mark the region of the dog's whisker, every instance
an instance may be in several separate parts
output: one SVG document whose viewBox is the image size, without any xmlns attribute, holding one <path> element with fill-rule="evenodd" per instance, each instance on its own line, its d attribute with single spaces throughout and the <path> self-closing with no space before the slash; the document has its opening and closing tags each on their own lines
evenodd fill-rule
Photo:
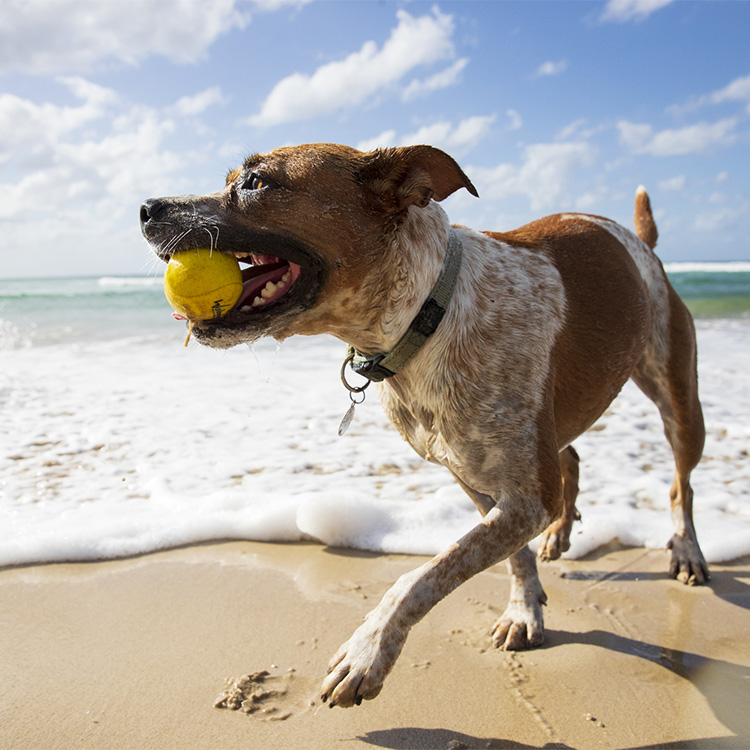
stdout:
<svg viewBox="0 0 750 750">
<path fill-rule="evenodd" d="M 190 228 L 172 237 L 170 241 L 164 246 L 163 251 L 166 254 L 170 254 L 173 248 L 183 240 L 187 236 L 192 232 L 192 228 Z"/>
</svg>

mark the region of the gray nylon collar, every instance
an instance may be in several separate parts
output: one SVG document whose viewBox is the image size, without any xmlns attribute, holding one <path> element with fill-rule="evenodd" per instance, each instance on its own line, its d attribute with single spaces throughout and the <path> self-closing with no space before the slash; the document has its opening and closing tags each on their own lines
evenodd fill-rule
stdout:
<svg viewBox="0 0 750 750">
<path fill-rule="evenodd" d="M 350 364 L 355 372 L 371 381 L 381 381 L 394 375 L 404 368 L 435 331 L 442 320 L 454 291 L 462 260 L 462 244 L 455 230 L 451 229 L 446 253 L 440 273 L 429 295 L 404 335 L 388 353 L 368 356 L 361 354 L 350 346 L 342 371 L 342 378 L 348 389 L 353 390 L 346 382 L 343 375 L 346 364 Z"/>
</svg>

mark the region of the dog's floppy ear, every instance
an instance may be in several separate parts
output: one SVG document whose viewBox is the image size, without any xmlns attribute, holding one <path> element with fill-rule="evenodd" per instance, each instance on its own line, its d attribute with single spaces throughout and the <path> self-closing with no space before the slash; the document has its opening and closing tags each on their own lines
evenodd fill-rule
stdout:
<svg viewBox="0 0 750 750">
<path fill-rule="evenodd" d="M 381 200 L 402 210 L 412 205 L 424 208 L 431 199 L 441 201 L 460 188 L 465 188 L 473 195 L 478 197 L 477 190 L 452 157 L 437 148 L 425 145 L 380 149 L 366 154 L 359 174 L 361 181 L 371 189 Z"/>
</svg>

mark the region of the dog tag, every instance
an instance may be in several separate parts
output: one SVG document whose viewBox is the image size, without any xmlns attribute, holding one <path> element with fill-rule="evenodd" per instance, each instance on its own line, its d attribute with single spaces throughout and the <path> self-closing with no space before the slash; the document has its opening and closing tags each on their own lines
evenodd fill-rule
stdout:
<svg viewBox="0 0 750 750">
<path fill-rule="evenodd" d="M 348 429 L 352 421 L 354 416 L 356 403 L 353 401 L 345 414 L 342 420 L 338 429 L 338 435 L 343 436 Z"/>
</svg>

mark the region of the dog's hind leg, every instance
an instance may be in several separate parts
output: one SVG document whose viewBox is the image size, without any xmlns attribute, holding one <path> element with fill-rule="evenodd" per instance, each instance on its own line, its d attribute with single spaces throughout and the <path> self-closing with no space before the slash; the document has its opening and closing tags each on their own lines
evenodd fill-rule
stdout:
<svg viewBox="0 0 750 750">
<path fill-rule="evenodd" d="M 509 651 L 531 648 L 541 645 L 544 640 L 543 606 L 548 601 L 539 579 L 535 555 L 527 545 L 506 560 L 511 577 L 511 595 L 505 611 L 492 627 L 491 635 L 494 646 Z"/>
<path fill-rule="evenodd" d="M 511 578 L 511 594 L 505 611 L 493 626 L 490 632 L 494 646 L 506 650 L 521 650 L 542 645 L 544 638 L 544 623 L 542 607 L 547 603 L 547 597 L 539 580 L 535 557 L 530 548 L 526 546 L 505 561 Z M 492 498 L 469 487 L 456 476 L 457 481 L 470 497 L 484 517 L 496 504 Z M 578 456 L 570 447 L 570 451 L 575 457 L 576 490 L 572 498 L 573 510 L 577 491 L 577 476 Z"/>
<path fill-rule="evenodd" d="M 537 554 L 542 561 L 551 561 L 559 558 L 561 554 L 570 548 L 570 535 L 573 523 L 581 518 L 575 504 L 579 489 L 579 456 L 572 446 L 568 446 L 559 454 L 562 477 L 563 493 L 563 511 L 561 517 L 552 522 L 540 537 Z"/>
<path fill-rule="evenodd" d="M 690 474 L 701 458 L 705 436 L 705 430 L 697 384 L 697 359 L 694 327 L 690 314 L 670 285 L 668 289 L 669 314 L 656 323 L 643 357 L 632 376 L 637 385 L 658 406 L 664 425 L 665 433 L 674 454 L 676 471 L 670 494 L 674 534 L 668 544 L 671 554 L 670 575 L 689 585 L 705 583 L 709 577 L 707 565 L 699 546 L 693 521 L 693 492 L 690 482 Z M 661 321 L 661 331 L 657 328 Z"/>
</svg>

